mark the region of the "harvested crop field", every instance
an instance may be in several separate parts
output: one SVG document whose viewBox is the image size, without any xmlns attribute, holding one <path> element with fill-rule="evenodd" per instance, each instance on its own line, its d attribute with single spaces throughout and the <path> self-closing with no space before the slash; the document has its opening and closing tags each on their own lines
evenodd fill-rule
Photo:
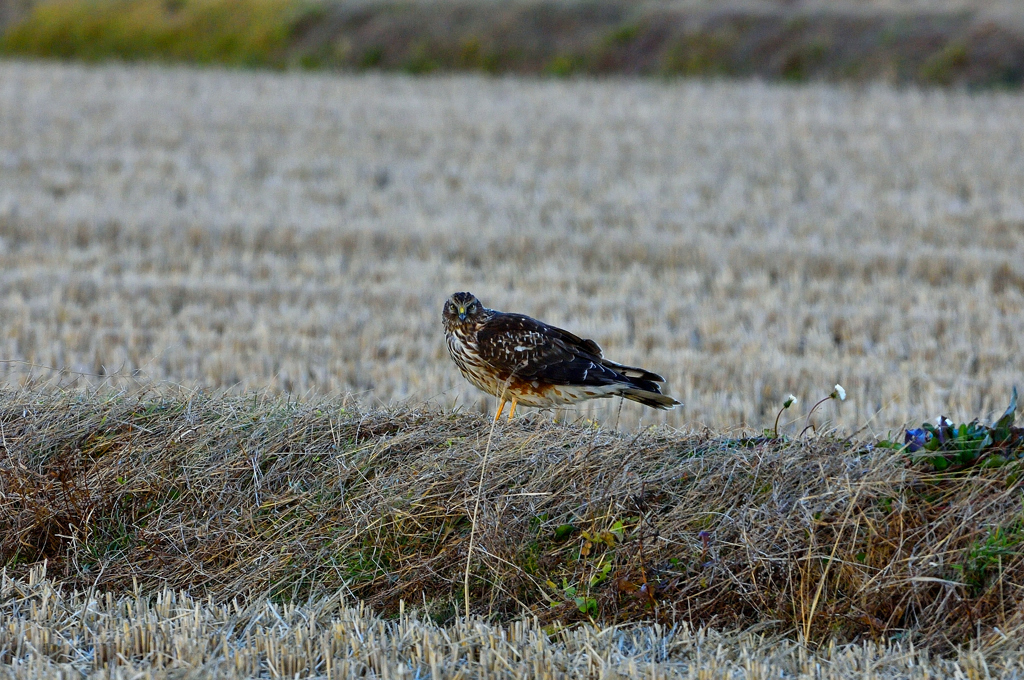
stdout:
<svg viewBox="0 0 1024 680">
<path fill-rule="evenodd" d="M 494 406 L 460 377 L 445 354 L 440 327 L 440 303 L 454 290 L 472 290 L 490 307 L 527 313 L 596 339 L 613 359 L 661 372 L 686 407 L 665 413 L 610 401 L 592 402 L 571 412 L 631 429 L 637 422 L 721 428 L 770 426 L 788 392 L 801 398 L 789 431 L 801 428 L 806 407 L 841 382 L 850 397 L 821 407 L 815 417 L 851 431 L 881 432 L 943 413 L 964 419 L 1000 410 L 1020 376 L 1024 317 L 1024 99 L 1019 95 L 724 82 L 546 81 L 468 77 L 339 76 L 8 63 L 0 65 L 0 350 L 6 381 L 110 382 L 119 390 L 154 381 L 298 395 L 347 394 L 366 405 L 408 399 L 481 410 Z"/>
<path fill-rule="evenodd" d="M 190 671 L 205 678 L 300 677 L 430 678 L 436 680 L 474 677 L 559 679 L 564 678 L 656 679 L 681 678 L 794 678 L 819 680 L 965 678 L 1019 678 L 1023 663 L 1018 652 L 965 650 L 949 659 L 900 643 L 886 646 L 869 643 L 827 646 L 815 655 L 801 645 L 752 633 L 727 635 L 681 626 L 626 627 L 603 629 L 585 626 L 553 632 L 527 620 L 505 627 L 474 619 L 443 628 L 413 613 L 385 620 L 340 598 L 325 598 L 300 606 L 265 602 L 216 605 L 168 590 L 149 597 L 67 592 L 44 579 L 41 568 L 23 582 L 4 578 L 0 586 L 0 621 L 15 624 L 0 631 L 0 643 L 12 650 L 0 673 L 7 680 L 47 677 L 178 678 Z"/>
</svg>

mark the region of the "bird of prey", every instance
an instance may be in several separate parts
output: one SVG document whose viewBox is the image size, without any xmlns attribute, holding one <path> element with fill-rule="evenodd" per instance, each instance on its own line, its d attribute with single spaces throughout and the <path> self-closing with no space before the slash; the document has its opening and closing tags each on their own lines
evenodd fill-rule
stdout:
<svg viewBox="0 0 1024 680">
<path fill-rule="evenodd" d="M 448 351 L 464 377 L 475 386 L 500 399 L 495 421 L 499 418 L 507 402 L 511 401 L 510 422 L 518 404 L 534 407 L 548 407 L 579 402 L 587 399 L 620 396 L 657 409 L 670 409 L 681 403 L 660 391 L 663 377 L 644 369 L 622 365 L 604 358 L 597 343 L 521 314 L 507 313 L 485 308 L 471 292 L 456 292 L 445 302 L 442 316 Z"/>
</svg>

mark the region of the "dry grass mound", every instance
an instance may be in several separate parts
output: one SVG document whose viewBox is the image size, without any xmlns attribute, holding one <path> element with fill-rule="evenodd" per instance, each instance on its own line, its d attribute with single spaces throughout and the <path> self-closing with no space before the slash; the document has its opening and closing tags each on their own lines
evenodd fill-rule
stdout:
<svg viewBox="0 0 1024 680">
<path fill-rule="evenodd" d="M 123 593 L 180 589 L 221 602 L 265 596 L 279 602 L 304 601 L 340 591 L 386 615 L 396 614 L 404 601 L 439 623 L 462 615 L 468 586 L 470 612 L 498 620 L 534 615 L 543 623 L 652 621 L 732 629 L 761 624 L 781 634 L 813 640 L 904 639 L 943 648 L 977 638 L 996 643 L 1024 625 L 1024 527 L 1019 460 L 999 467 L 936 473 L 909 464 L 900 452 L 833 437 L 730 439 L 706 433 L 647 428 L 627 435 L 583 423 L 554 423 L 538 415 L 495 426 L 482 416 L 408 405 L 364 412 L 337 401 L 298 403 L 263 396 L 215 397 L 202 392 L 126 396 L 6 391 L 0 408 L 0 562 L 19 578 L 45 559 L 51 578 L 72 587 Z M 468 581 L 463 578 L 472 539 Z"/>
</svg>

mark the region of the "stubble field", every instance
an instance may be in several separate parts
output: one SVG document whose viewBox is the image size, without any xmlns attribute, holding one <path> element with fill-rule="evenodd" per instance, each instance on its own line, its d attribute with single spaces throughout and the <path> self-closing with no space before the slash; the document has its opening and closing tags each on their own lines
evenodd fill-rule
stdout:
<svg viewBox="0 0 1024 680">
<path fill-rule="evenodd" d="M 776 86 L 729 82 L 590 81 L 332 76 L 6 63 L 0 66 L 0 356 L 6 380 L 102 381 L 110 373 L 118 387 L 155 380 L 236 390 L 353 395 L 368 404 L 404 399 L 494 408 L 449 365 L 440 333 L 440 303 L 453 290 L 473 290 L 489 307 L 525 312 L 597 340 L 611 358 L 660 371 L 686 407 L 666 414 L 604 400 L 573 412 L 628 427 L 642 422 L 722 428 L 767 426 L 790 391 L 807 405 L 841 382 L 850 396 L 844 405 L 821 414 L 841 429 L 880 432 L 942 413 L 968 418 L 1001 409 L 1020 372 L 1024 295 L 1024 99 L 1017 95 Z"/>
</svg>

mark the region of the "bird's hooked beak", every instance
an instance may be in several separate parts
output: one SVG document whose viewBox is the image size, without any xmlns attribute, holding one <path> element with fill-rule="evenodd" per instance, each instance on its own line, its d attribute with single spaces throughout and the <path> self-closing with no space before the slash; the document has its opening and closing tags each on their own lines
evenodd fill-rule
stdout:
<svg viewBox="0 0 1024 680">
<path fill-rule="evenodd" d="M 466 309 L 465 307 L 460 305 L 458 308 L 459 314 L 458 313 L 459 318 L 462 322 L 466 320 Z"/>
</svg>

